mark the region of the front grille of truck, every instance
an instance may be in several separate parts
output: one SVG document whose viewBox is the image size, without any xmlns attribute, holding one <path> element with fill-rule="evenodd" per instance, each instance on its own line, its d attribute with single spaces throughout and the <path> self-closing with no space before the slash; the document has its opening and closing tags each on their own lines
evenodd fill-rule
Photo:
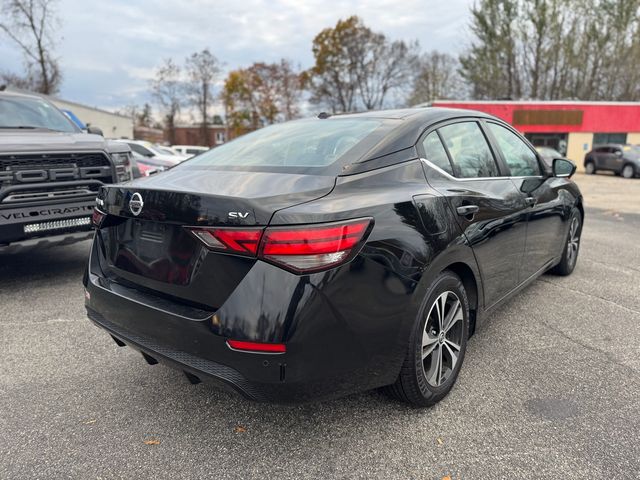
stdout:
<svg viewBox="0 0 640 480">
<path fill-rule="evenodd" d="M 84 152 L 82 153 L 12 154 L 0 155 L 0 204 L 9 204 L 47 201 L 55 199 L 74 198 L 96 194 L 100 186 L 104 183 L 112 183 L 113 177 L 110 159 L 105 154 L 98 152 Z M 57 179 L 53 173 L 56 168 L 60 172 L 78 171 L 77 176 L 61 175 Z M 20 174 L 22 179 L 17 178 Z"/>
<path fill-rule="evenodd" d="M 110 166 L 110 161 L 103 153 L 95 152 L 90 153 L 59 153 L 37 154 L 22 154 L 0 155 L 0 170 L 24 170 L 45 168 L 45 169 L 74 166 L 80 167 L 91 167 Z"/>
</svg>

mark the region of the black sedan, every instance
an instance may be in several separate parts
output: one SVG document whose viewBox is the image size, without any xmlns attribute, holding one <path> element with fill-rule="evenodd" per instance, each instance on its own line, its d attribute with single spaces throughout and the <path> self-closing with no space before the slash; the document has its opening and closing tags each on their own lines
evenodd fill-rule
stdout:
<svg viewBox="0 0 640 480">
<path fill-rule="evenodd" d="M 569 160 L 556 159 L 550 169 L 521 135 L 499 119 L 473 111 L 425 108 L 312 118 L 271 126 L 229 142 L 158 175 L 101 189 L 93 219 L 97 229 L 84 282 L 88 317 L 111 335 L 117 344 L 136 348 L 150 364 L 161 362 L 180 368 L 193 383 L 206 379 L 258 401 L 290 402 L 320 399 L 381 387 L 399 399 L 421 407 L 436 403 L 450 391 L 462 366 L 468 339 L 494 308 L 549 269 L 568 276 L 576 264 L 584 215 L 579 188 L 569 179 L 576 168 Z"/>
</svg>

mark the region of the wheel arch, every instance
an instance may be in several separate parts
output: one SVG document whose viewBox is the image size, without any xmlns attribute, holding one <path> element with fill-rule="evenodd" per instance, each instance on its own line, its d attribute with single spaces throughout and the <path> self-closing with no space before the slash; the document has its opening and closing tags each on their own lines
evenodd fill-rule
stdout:
<svg viewBox="0 0 640 480">
<path fill-rule="evenodd" d="M 449 270 L 456 274 L 461 280 L 465 289 L 469 303 L 470 317 L 469 333 L 471 336 L 475 332 L 477 315 L 479 304 L 478 282 L 474 273 L 470 266 L 462 262 L 457 262 L 447 266 L 443 270 Z"/>
<path fill-rule="evenodd" d="M 579 210 L 581 216 L 581 220 L 584 225 L 584 221 L 585 215 L 584 208 L 583 204 L 582 199 L 579 199 L 576 203 L 575 207 Z"/>
<path fill-rule="evenodd" d="M 484 297 L 481 276 L 472 249 L 467 245 L 458 245 L 434 259 L 422 276 L 419 287 L 416 291 L 416 296 L 417 304 L 420 304 L 430 286 L 438 275 L 445 270 L 453 271 L 461 280 L 467 294 L 471 314 L 470 333 L 474 332 L 476 325 L 476 320 L 480 315 L 484 305 Z"/>
</svg>

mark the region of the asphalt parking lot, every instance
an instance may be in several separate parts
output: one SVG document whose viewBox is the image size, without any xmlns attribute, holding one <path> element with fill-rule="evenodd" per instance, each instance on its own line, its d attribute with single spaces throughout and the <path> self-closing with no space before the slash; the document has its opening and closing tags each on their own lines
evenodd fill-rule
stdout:
<svg viewBox="0 0 640 480">
<path fill-rule="evenodd" d="M 259 405 L 203 384 L 192 386 L 179 372 L 160 366 L 148 366 L 136 351 L 117 347 L 108 336 L 85 319 L 81 278 L 89 243 L 14 254 L 0 254 L 0 366 L 0 478 L 397 478 L 401 479 L 466 478 L 640 478 L 640 182 L 609 176 L 575 177 L 586 193 L 587 215 L 579 261 L 573 276 L 563 278 L 545 275 L 494 314 L 472 340 L 457 385 L 445 400 L 434 408 L 415 411 L 374 391 L 329 402 L 292 406 Z M 623 204 L 610 201 L 621 194 Z"/>
</svg>

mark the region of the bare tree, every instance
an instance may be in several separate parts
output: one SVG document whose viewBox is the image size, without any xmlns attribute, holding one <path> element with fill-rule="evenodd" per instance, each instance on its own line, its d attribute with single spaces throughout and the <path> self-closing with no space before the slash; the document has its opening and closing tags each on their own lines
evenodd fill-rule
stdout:
<svg viewBox="0 0 640 480">
<path fill-rule="evenodd" d="M 402 41 L 390 41 L 384 34 L 374 32 L 369 28 L 356 15 L 344 20 L 339 20 L 335 27 L 322 30 L 313 40 L 313 52 L 316 63 L 306 74 L 308 84 L 311 91 L 311 102 L 328 105 L 333 112 L 346 112 L 362 109 L 369 110 L 382 107 L 391 92 L 410 84 L 414 65 L 417 58 L 417 43 L 406 43 Z"/>
<path fill-rule="evenodd" d="M 449 99 L 461 97 L 463 93 L 463 83 L 458 73 L 459 64 L 455 57 L 449 54 L 436 51 L 432 51 L 422 55 L 418 61 L 417 72 L 412 91 L 408 101 L 409 105 L 431 102 L 438 99 Z"/>
<path fill-rule="evenodd" d="M 184 85 L 180 78 L 182 69 L 169 58 L 157 69 L 155 78 L 150 83 L 152 96 L 163 112 L 165 126 L 168 132 L 168 139 L 171 144 L 175 143 L 175 128 L 176 118 L 180 112 L 183 102 Z"/>
<path fill-rule="evenodd" d="M 283 59 L 278 63 L 267 64 L 262 62 L 254 63 L 250 67 L 231 71 L 225 81 L 221 97 L 224 103 L 228 125 L 234 137 L 255 129 L 281 121 L 291 120 L 299 114 L 299 102 L 302 91 L 302 83 L 300 73 L 295 72 L 289 61 Z"/>
<path fill-rule="evenodd" d="M 543 99 L 640 100 L 640 74 L 636 65 L 640 59 L 640 0 L 480 0 L 472 9 L 471 31 L 476 35 L 473 43 L 460 58 L 462 73 L 471 86 L 474 98 L 524 97 Z"/>
<path fill-rule="evenodd" d="M 220 64 L 217 58 L 211 53 L 209 49 L 205 49 L 200 52 L 194 53 L 186 59 L 186 67 L 189 78 L 187 86 L 187 90 L 191 97 L 192 104 L 196 107 L 200 115 L 201 127 L 201 140 L 203 144 L 210 145 L 210 141 L 208 128 L 210 107 L 214 99 L 213 90 L 213 83 L 220 73 Z"/>
<path fill-rule="evenodd" d="M 516 34 L 516 22 L 519 12 L 519 0 L 481 0 L 471 8 L 472 19 L 470 27 L 476 38 L 469 49 L 460 57 L 461 73 L 465 79 L 472 87 L 472 93 L 475 98 L 517 98 L 521 96 L 521 88 L 519 63 Z"/>
<path fill-rule="evenodd" d="M 395 89 L 403 89 L 411 85 L 417 63 L 418 43 L 406 43 L 402 41 L 389 41 L 384 34 L 369 31 L 364 35 L 366 40 L 361 44 L 362 53 L 358 58 L 356 74 L 359 95 L 362 105 L 366 110 L 381 109 L 385 104 L 388 94 Z"/>
<path fill-rule="evenodd" d="M 360 53 L 361 20 L 357 17 L 353 16 L 345 20 L 339 20 L 334 28 L 327 28 L 321 31 L 313 40 L 312 51 L 315 58 L 315 64 L 306 74 L 308 86 L 311 92 L 311 102 L 318 104 L 325 104 L 334 112 L 349 112 L 355 110 L 357 87 L 357 76 L 356 72 L 357 58 Z"/>
<path fill-rule="evenodd" d="M 304 78 L 300 71 L 300 67 L 295 68 L 289 60 L 282 58 L 276 70 L 276 75 L 278 79 L 279 108 L 285 121 L 291 120 L 300 116 L 300 100 L 303 92 Z"/>
<path fill-rule="evenodd" d="M 0 19 L 0 29 L 22 50 L 27 68 L 27 78 L 33 89 L 44 94 L 52 94 L 58 91 L 61 81 L 61 73 L 57 59 L 53 55 L 54 42 L 52 34 L 57 22 L 55 7 L 56 0 L 3 0 L 1 5 L 2 13 L 2 19 Z"/>
</svg>

